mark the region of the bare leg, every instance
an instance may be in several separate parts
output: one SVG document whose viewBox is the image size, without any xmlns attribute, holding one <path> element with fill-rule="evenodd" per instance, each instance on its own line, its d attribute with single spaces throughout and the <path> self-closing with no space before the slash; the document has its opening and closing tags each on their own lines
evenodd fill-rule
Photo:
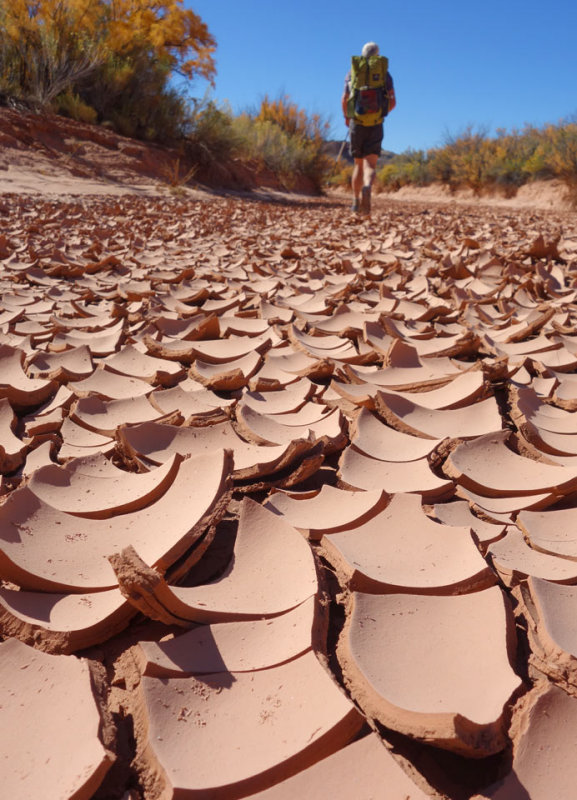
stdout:
<svg viewBox="0 0 577 800">
<path fill-rule="evenodd" d="M 354 165 L 352 177 L 352 189 L 354 197 L 357 201 L 360 195 L 364 180 L 364 159 L 360 158 L 354 158 Z"/>
<path fill-rule="evenodd" d="M 376 176 L 376 168 L 378 159 L 378 155 L 374 154 L 370 154 L 365 157 L 363 161 L 363 184 L 361 188 L 361 198 L 359 206 L 359 211 L 361 214 L 370 215 L 371 209 L 371 188 Z"/>
<path fill-rule="evenodd" d="M 376 168 L 378 159 L 378 155 L 374 154 L 369 154 L 364 160 L 364 178 L 363 185 L 371 187 L 375 179 L 376 175 Z"/>
</svg>

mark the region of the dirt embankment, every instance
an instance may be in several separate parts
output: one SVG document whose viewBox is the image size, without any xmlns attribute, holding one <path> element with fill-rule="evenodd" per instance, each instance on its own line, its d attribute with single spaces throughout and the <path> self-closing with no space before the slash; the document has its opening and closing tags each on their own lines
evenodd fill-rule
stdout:
<svg viewBox="0 0 577 800">
<path fill-rule="evenodd" d="M 451 190 L 448 186 L 437 184 L 425 187 L 414 187 L 406 186 L 397 191 L 385 196 L 394 200 L 445 203 L 456 202 L 469 205 L 485 205 L 497 207 L 508 207 L 512 209 L 524 209 L 529 208 L 562 212 L 575 210 L 575 200 L 571 197 L 567 187 L 561 180 L 550 180 L 548 181 L 535 181 L 521 186 L 514 196 L 506 196 L 500 191 L 486 192 L 480 195 L 474 193 L 472 189 Z"/>
<path fill-rule="evenodd" d="M 156 195 L 186 186 L 188 192 L 220 190 L 245 191 L 263 190 L 313 196 L 318 194 L 313 182 L 304 176 L 294 176 L 290 183 L 260 165 L 239 160 L 221 161 L 207 157 L 200 165 L 182 156 L 177 147 L 167 147 L 124 137 L 105 127 L 88 124 L 51 114 L 37 114 L 0 106 L 0 193 L 64 195 L 116 195 L 123 194 Z M 471 189 L 454 190 L 439 184 L 426 187 L 404 187 L 396 192 L 380 194 L 385 200 L 439 204 L 459 204 L 568 212 L 576 208 L 563 181 L 538 181 L 521 187 L 512 198 L 497 192 L 478 196 Z M 349 189 L 329 190 L 333 197 L 348 198 Z"/>
<path fill-rule="evenodd" d="M 177 147 L 167 147 L 126 138 L 104 127 L 80 122 L 51 114 L 39 114 L 0 107 L 0 191 L 27 194 L 47 193 L 54 194 L 153 194 L 171 187 L 192 186 L 213 189 L 250 190 L 263 187 L 275 190 L 289 190 L 305 194 L 316 194 L 312 182 L 303 176 L 297 176 L 289 188 L 280 178 L 258 164 L 231 160 L 223 162 L 207 157 L 201 166 L 182 156 Z"/>
</svg>

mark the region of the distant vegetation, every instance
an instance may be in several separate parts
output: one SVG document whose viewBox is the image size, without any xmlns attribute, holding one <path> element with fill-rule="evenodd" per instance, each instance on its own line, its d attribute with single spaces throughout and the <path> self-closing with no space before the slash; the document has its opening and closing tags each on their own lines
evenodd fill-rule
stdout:
<svg viewBox="0 0 577 800">
<path fill-rule="evenodd" d="M 321 187 L 327 167 L 322 148 L 328 127 L 316 116 L 307 114 L 284 96 L 272 101 L 265 97 L 257 111 L 234 116 L 228 108 L 190 98 L 187 88 L 193 78 L 201 77 L 213 82 L 215 71 L 213 56 L 216 43 L 200 16 L 182 6 L 181 0 L 0 0 L 0 95 L 39 110 L 50 110 L 83 122 L 104 124 L 127 136 L 181 147 L 183 156 L 195 159 L 202 167 L 221 159 L 239 159 L 276 173 L 287 187 L 302 174 Z M 174 77 L 183 78 L 178 90 Z"/>
<path fill-rule="evenodd" d="M 289 189 L 295 185 L 299 176 L 306 176 L 320 192 L 331 167 L 331 161 L 325 154 L 325 139 L 328 132 L 328 124 L 317 115 L 310 115 L 298 107 L 287 95 L 271 101 L 266 95 L 257 110 L 234 115 L 228 107 L 210 102 L 196 102 L 190 116 L 186 140 L 186 149 L 190 157 L 202 166 L 210 165 L 211 161 L 218 160 L 238 159 L 249 163 L 260 170 L 268 170 L 278 176 L 285 187 Z"/>
<path fill-rule="evenodd" d="M 550 124 L 539 129 L 531 126 L 509 132 L 501 129 L 492 139 L 483 132 L 469 129 L 459 136 L 448 138 L 444 146 L 426 151 L 407 150 L 382 167 L 378 174 L 379 183 L 384 189 L 395 190 L 407 185 L 424 186 L 438 182 L 453 188 L 469 188 L 478 194 L 488 191 L 497 191 L 507 196 L 513 196 L 521 185 L 536 179 L 560 179 L 565 182 L 573 196 L 577 196 L 577 121 L 567 120 L 556 125 Z"/>
</svg>

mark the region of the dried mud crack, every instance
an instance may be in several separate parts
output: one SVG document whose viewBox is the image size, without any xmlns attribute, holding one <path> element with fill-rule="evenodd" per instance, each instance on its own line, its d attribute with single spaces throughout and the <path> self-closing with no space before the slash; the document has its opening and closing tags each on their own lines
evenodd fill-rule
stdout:
<svg viewBox="0 0 577 800">
<path fill-rule="evenodd" d="M 372 217 L 358 219 L 336 198 L 273 203 L 234 198 L 85 197 L 74 201 L 8 194 L 2 197 L 0 243 L 0 610 L 4 778 L 6 796 L 148 800 L 175 798 L 385 798 L 408 798 L 573 800 L 572 732 L 577 729 L 577 419 L 577 226 L 573 215 L 375 200 Z"/>
</svg>

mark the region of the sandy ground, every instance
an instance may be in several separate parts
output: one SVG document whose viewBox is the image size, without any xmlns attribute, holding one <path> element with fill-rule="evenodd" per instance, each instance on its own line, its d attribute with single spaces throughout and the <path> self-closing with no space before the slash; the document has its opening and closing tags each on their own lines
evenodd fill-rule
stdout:
<svg viewBox="0 0 577 800">
<path fill-rule="evenodd" d="M 0 195 L 9 193 L 54 198 L 113 196 L 160 197 L 180 196 L 192 200 L 208 201 L 215 196 L 247 197 L 251 199 L 284 203 L 323 203 L 323 199 L 267 187 L 259 187 L 247 190 L 217 188 L 196 184 L 174 187 L 162 179 L 146 179 L 137 175 L 125 175 L 115 178 L 73 175 L 68 169 L 55 165 L 48 160 L 33 159 L 31 164 L 20 164 L 20 160 L 8 157 L 0 170 Z M 567 188 L 559 181 L 545 181 L 522 187 L 514 197 L 508 198 L 496 195 L 475 196 L 471 190 L 449 191 L 447 187 L 439 186 L 416 188 L 406 187 L 396 192 L 376 194 L 373 201 L 375 209 L 393 203 L 415 203 L 434 206 L 441 205 L 518 210 L 530 210 L 574 214 L 574 207 L 567 195 Z M 329 190 L 324 199 L 348 206 L 350 194 L 344 190 Z"/>
<path fill-rule="evenodd" d="M 538 181 L 522 186 L 513 197 L 507 197 L 497 194 L 490 194 L 479 197 L 475 196 L 472 190 L 462 190 L 452 193 L 447 187 L 437 186 L 417 188 L 405 187 L 389 196 L 393 199 L 401 201 L 412 201 L 441 203 L 454 202 L 467 205 L 483 205 L 491 207 L 561 211 L 571 211 L 573 207 L 565 185 L 560 181 Z"/>
<path fill-rule="evenodd" d="M 0 193 L 30 194 L 64 198 L 78 196 L 128 195 L 158 197 L 178 193 L 184 194 L 190 199 L 209 199 L 216 189 L 198 184 L 176 187 L 170 186 L 166 179 L 157 178 L 149 179 L 127 170 L 114 177 L 97 177 L 88 173 L 84 176 L 73 173 L 70 168 L 41 155 L 32 157 L 19 155 L 5 151 L 0 160 Z M 382 193 L 374 197 L 377 205 L 384 201 L 441 204 L 456 204 L 468 206 L 483 206 L 507 209 L 532 209 L 543 211 L 572 212 L 573 208 L 564 183 L 557 181 L 542 181 L 521 187 L 515 196 L 509 198 L 498 195 L 475 196 L 471 190 L 449 191 L 448 187 L 438 186 L 416 188 L 405 187 L 395 193 Z M 265 187 L 251 190 L 250 195 L 283 201 L 297 200 L 306 202 L 306 197 Z M 348 202 L 349 192 L 342 190 L 330 190 L 329 197 Z M 246 194 L 242 191 L 221 189 L 216 193 Z"/>
<path fill-rule="evenodd" d="M 49 197 L 60 198 L 88 195 L 109 195 L 114 196 L 123 195 L 156 196 L 167 193 L 167 188 L 156 182 L 137 184 L 125 183 L 77 177 L 41 169 L 28 169 L 9 164 L 0 174 L 0 192 L 5 193 L 12 193 L 22 195 L 41 195 Z"/>
</svg>

